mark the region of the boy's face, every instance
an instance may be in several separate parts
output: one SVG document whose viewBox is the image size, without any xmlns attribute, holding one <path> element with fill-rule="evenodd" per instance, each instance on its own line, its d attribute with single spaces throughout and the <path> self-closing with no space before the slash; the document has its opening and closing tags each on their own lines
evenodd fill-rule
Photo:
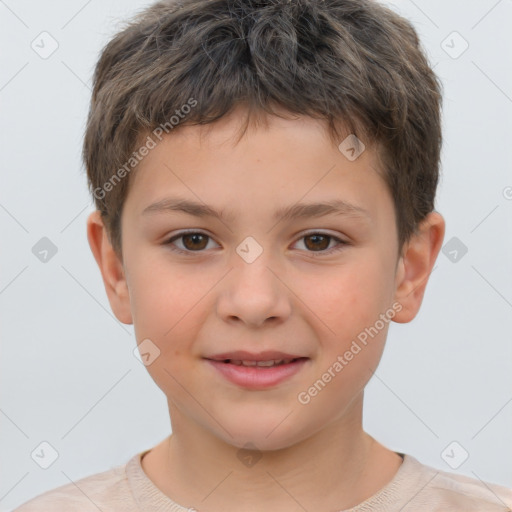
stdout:
<svg viewBox="0 0 512 512">
<path fill-rule="evenodd" d="M 245 136 L 235 144 L 243 112 L 236 112 L 213 125 L 185 126 L 165 138 L 143 159 L 131 184 L 122 215 L 123 261 L 122 274 L 108 292 L 113 310 L 121 321 L 134 324 L 137 343 L 150 339 L 147 370 L 168 398 L 173 428 L 199 428 L 237 447 L 250 442 L 261 449 L 276 449 L 292 445 L 325 428 L 361 429 L 362 390 L 379 364 L 390 320 L 406 322 L 414 318 L 444 233 L 440 216 L 433 218 L 441 238 L 418 243 L 410 261 L 397 258 L 397 237 L 393 199 L 378 172 L 374 153 L 368 148 L 352 162 L 329 139 L 323 124 L 308 117 L 293 121 L 270 117 L 268 126 L 250 126 Z M 220 354 L 242 350 L 254 354 L 273 350 L 308 359 L 300 364 L 292 363 L 296 373 L 275 384 L 246 386 L 232 382 L 209 360 Z M 361 209 L 355 212 L 275 219 L 274 214 L 293 205 L 345 201 Z M 173 197 L 201 204 L 225 215 L 222 221 L 212 216 L 195 216 L 181 211 L 148 209 L 151 204 Z M 239 373 L 275 371 L 263 368 L 243 370 Z M 198 232 L 195 236 L 178 237 L 183 230 Z"/>
</svg>

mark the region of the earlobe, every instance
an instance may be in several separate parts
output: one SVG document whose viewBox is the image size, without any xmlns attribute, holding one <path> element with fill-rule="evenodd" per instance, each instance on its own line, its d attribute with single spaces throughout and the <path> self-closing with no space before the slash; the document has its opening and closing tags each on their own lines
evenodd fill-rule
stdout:
<svg viewBox="0 0 512 512">
<path fill-rule="evenodd" d="M 421 306 L 427 283 L 442 245 L 445 232 L 445 222 L 442 216 L 436 212 L 432 212 L 419 224 L 417 232 L 411 238 L 405 247 L 396 272 L 395 293 L 395 300 L 401 304 L 402 308 L 392 320 L 398 323 L 406 323 L 411 321 L 417 314 Z"/>
<path fill-rule="evenodd" d="M 91 250 L 100 270 L 106 291 L 112 310 L 119 321 L 126 324 L 133 324 L 130 304 L 129 291 L 123 266 L 111 244 L 99 210 L 96 210 L 89 215 L 87 222 L 87 236 Z"/>
</svg>

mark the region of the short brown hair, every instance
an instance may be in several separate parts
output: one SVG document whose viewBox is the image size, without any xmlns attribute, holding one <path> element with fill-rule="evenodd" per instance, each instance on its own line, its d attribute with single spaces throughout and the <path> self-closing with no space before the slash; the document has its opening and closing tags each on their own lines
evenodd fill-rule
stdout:
<svg viewBox="0 0 512 512">
<path fill-rule="evenodd" d="M 131 177 L 126 162 L 136 169 L 135 149 L 161 126 L 170 133 L 175 124 L 168 121 L 174 116 L 180 125 L 212 123 L 240 105 L 248 106 L 248 113 L 275 113 L 272 105 L 289 112 L 327 120 L 332 141 L 341 142 L 338 124 L 377 149 L 383 177 L 392 194 L 396 214 L 399 252 L 425 216 L 433 210 L 438 179 L 441 144 L 441 85 L 430 67 L 412 24 L 391 10 L 371 0 L 167 0 L 158 2 L 137 14 L 104 48 L 95 69 L 92 98 L 83 145 L 83 156 L 90 190 L 100 211 L 115 252 L 122 258 L 120 220 Z"/>
</svg>

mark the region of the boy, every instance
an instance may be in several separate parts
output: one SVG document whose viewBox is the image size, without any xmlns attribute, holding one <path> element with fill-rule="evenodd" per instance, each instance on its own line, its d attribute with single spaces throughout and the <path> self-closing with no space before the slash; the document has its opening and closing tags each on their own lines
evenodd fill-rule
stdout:
<svg viewBox="0 0 512 512">
<path fill-rule="evenodd" d="M 144 11 L 106 46 L 97 65 L 83 154 L 97 209 L 87 220 L 88 239 L 116 317 L 123 323 L 133 324 L 142 359 L 153 379 L 167 396 L 173 434 L 155 447 L 133 457 L 127 464 L 49 492 L 23 505 L 18 511 L 146 510 L 223 512 L 244 511 L 505 511 L 512 507 L 512 490 L 427 467 L 411 456 L 391 451 L 362 430 L 363 389 L 380 363 L 390 321 L 408 323 L 416 316 L 444 236 L 444 219 L 434 209 L 440 150 L 440 87 L 419 46 L 417 35 L 408 22 L 375 2 L 350 0 L 186 0 L 161 2 Z"/>
</svg>

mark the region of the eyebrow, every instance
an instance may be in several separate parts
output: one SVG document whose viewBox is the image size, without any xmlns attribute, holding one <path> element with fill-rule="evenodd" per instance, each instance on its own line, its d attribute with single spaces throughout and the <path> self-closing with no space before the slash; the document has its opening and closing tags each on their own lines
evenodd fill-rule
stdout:
<svg viewBox="0 0 512 512">
<path fill-rule="evenodd" d="M 298 203 L 290 206 L 277 209 L 274 213 L 273 218 L 274 221 L 284 221 L 297 218 L 319 217 L 327 215 L 343 215 L 351 217 L 371 219 L 369 212 L 362 207 L 340 199 L 334 199 L 320 203 Z M 232 221 L 238 217 L 234 212 L 228 212 L 224 209 L 218 211 L 206 204 L 185 199 L 169 197 L 154 203 L 146 207 L 142 212 L 143 216 L 156 213 L 182 212 L 197 217 L 212 217 L 222 221 Z"/>
</svg>

